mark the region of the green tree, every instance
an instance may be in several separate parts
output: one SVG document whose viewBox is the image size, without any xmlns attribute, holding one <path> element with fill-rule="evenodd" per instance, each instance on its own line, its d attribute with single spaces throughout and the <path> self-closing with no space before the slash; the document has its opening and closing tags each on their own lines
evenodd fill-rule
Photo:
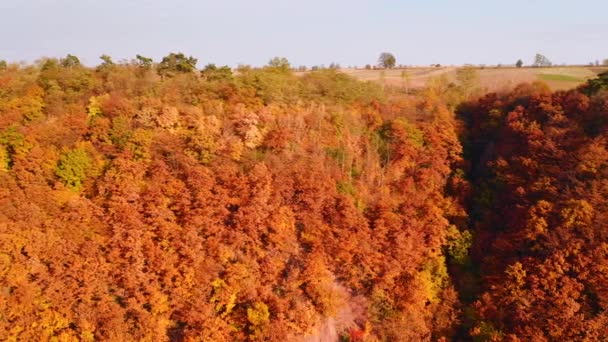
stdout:
<svg viewBox="0 0 608 342">
<path fill-rule="evenodd" d="M 278 71 L 285 72 L 290 71 L 291 67 L 290 63 L 287 58 L 283 57 L 274 57 L 269 61 L 268 66 L 270 68 Z"/>
<path fill-rule="evenodd" d="M 98 57 L 102 60 L 102 64 L 100 64 L 97 68 L 98 71 L 108 70 L 112 68 L 115 65 L 110 56 L 105 54 Z"/>
<path fill-rule="evenodd" d="M 201 72 L 201 77 L 208 81 L 217 81 L 228 80 L 232 79 L 233 75 L 231 68 L 227 66 L 218 67 L 214 64 L 207 64 Z"/>
<path fill-rule="evenodd" d="M 135 63 L 141 68 L 147 70 L 151 69 L 152 68 L 153 60 L 152 58 L 145 57 L 141 55 L 137 54 L 136 57 Z"/>
<path fill-rule="evenodd" d="M 103 54 L 105 55 L 101 55 L 100 58 L 103 62 L 102 65 L 114 65 L 114 61 L 113 63 L 111 56 L 107 55 Z"/>
<path fill-rule="evenodd" d="M 378 61 L 378 65 L 381 67 L 386 68 L 390 68 L 388 69 L 395 67 L 396 63 L 396 59 L 394 55 L 388 52 L 384 52 L 380 54 Z"/>
<path fill-rule="evenodd" d="M 518 59 L 518 60 L 515 65 L 516 65 L 517 68 L 521 68 L 523 65 L 523 61 L 520 59 Z"/>
<path fill-rule="evenodd" d="M 7 62 L 4 60 L 0 60 L 0 70 L 3 70 L 7 68 L 8 66 Z"/>
<path fill-rule="evenodd" d="M 181 73 L 190 73 L 196 70 L 197 59 L 191 56 L 187 58 L 183 53 L 170 53 L 169 55 L 164 57 L 162 61 L 158 64 L 157 69 L 158 74 L 162 77 L 171 77 Z"/>
<path fill-rule="evenodd" d="M 69 54 L 65 56 L 67 57 L 61 59 L 60 62 L 61 65 L 66 68 L 73 68 L 80 67 L 81 63 L 78 57 L 77 57 L 73 55 Z"/>
<path fill-rule="evenodd" d="M 82 148 L 79 147 L 74 149 L 66 151 L 60 156 L 58 164 L 55 169 L 55 173 L 66 186 L 74 190 L 79 190 L 84 180 L 85 180 L 92 165 L 91 159 L 86 151 Z"/>
</svg>

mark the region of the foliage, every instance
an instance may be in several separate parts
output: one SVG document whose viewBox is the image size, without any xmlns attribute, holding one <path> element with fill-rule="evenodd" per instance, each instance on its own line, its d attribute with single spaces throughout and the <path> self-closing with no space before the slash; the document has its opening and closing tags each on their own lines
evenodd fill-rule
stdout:
<svg viewBox="0 0 608 342">
<path fill-rule="evenodd" d="M 268 62 L 268 66 L 270 69 L 275 70 L 281 72 L 286 72 L 290 70 L 291 66 L 287 58 L 283 57 L 274 57 Z"/>
<path fill-rule="evenodd" d="M 533 66 L 538 67 L 550 67 L 552 64 L 549 59 L 545 56 L 541 54 L 537 53 L 535 56 Z"/>
<path fill-rule="evenodd" d="M 464 265 L 468 261 L 469 251 L 473 241 L 473 237 L 471 233 L 467 230 L 459 231 L 455 225 L 451 225 L 448 235 L 447 249 L 447 253 L 453 262 L 457 264 Z"/>
<path fill-rule="evenodd" d="M 389 69 L 394 68 L 396 64 L 396 60 L 395 56 L 391 53 L 387 52 L 382 52 L 384 53 L 381 53 L 378 59 L 378 66 Z"/>
<path fill-rule="evenodd" d="M 147 70 L 151 69 L 153 64 L 153 60 L 154 59 L 137 54 L 135 60 L 137 65 L 141 68 Z"/>
<path fill-rule="evenodd" d="M 201 72 L 201 76 L 206 80 L 211 82 L 216 81 L 227 81 L 233 79 L 233 74 L 231 68 L 227 66 L 223 66 L 218 68 L 215 64 L 207 64 Z"/>
<path fill-rule="evenodd" d="M 374 101 L 382 100 L 383 95 L 380 87 L 376 84 L 371 82 L 363 83 L 349 76 L 332 69 L 323 69 L 325 70 L 313 71 L 302 77 L 301 96 L 312 100 L 321 99 L 325 99 L 330 102 L 349 103 L 359 102 L 362 103 L 370 103 Z"/>
<path fill-rule="evenodd" d="M 87 176 L 92 165 L 91 159 L 85 149 L 79 147 L 65 151 L 60 157 L 56 168 L 55 173 L 66 186 L 74 190 L 79 190 Z"/>
<path fill-rule="evenodd" d="M 101 69 L 50 59 L 2 71 L 0 113 L 0 262 L 0 340 L 175 341 L 290 341 L 294 340 L 411 341 L 503 338 L 572 340 L 586 325 L 590 340 L 600 335 L 605 304 L 605 235 L 602 229 L 605 170 L 606 94 L 600 90 L 590 97 L 579 91 L 552 93 L 540 84 L 519 86 L 512 94 L 488 95 L 476 101 L 461 103 L 478 95 L 475 73 L 468 69 L 459 71 L 455 83 L 444 77 L 408 94 L 360 81 L 331 67 L 295 74 L 286 60 L 279 58 L 263 68 L 206 66 L 197 77 L 194 58 L 174 53 L 158 65 L 161 77 L 152 72 L 153 60 L 140 56 L 130 63 L 114 63 L 108 58 Z M 450 109 L 459 107 L 464 121 L 457 121 Z M 465 139 L 467 161 L 463 159 L 459 136 Z M 470 314 L 461 315 L 463 304 Z"/>
<path fill-rule="evenodd" d="M 479 273 L 480 287 L 475 301 L 470 306 L 475 313 L 469 332 L 476 340 L 528 340 L 541 341 L 558 340 L 579 341 L 583 335 L 595 340 L 606 335 L 606 311 L 606 302 L 603 290 L 606 279 L 603 269 L 607 260 L 603 251 L 608 241 L 602 224 L 607 189 L 605 168 L 608 164 L 608 154 L 605 148 L 607 121 L 606 98 L 592 90 L 601 82 L 601 78 L 589 82 L 578 90 L 552 93 L 540 85 L 520 85 L 511 92 L 500 94 L 490 94 L 461 108 L 461 114 L 467 123 L 471 165 L 470 173 L 476 197 L 489 199 L 473 201 L 471 207 L 475 239 L 472 244 L 470 256 Z"/>
<path fill-rule="evenodd" d="M 270 319 L 270 315 L 268 307 L 265 303 L 261 302 L 255 302 L 251 307 L 247 308 L 247 319 L 251 326 L 251 337 L 255 339 L 262 336 L 260 336 L 265 328 L 269 323 Z"/>
<path fill-rule="evenodd" d="M 18 153 L 24 153 L 27 147 L 24 135 L 17 131 L 16 126 L 11 126 L 0 132 L 0 170 L 4 171 L 8 171 L 12 166 L 15 158 Z"/>
<path fill-rule="evenodd" d="M 65 68 L 72 68 L 81 67 L 81 63 L 78 57 L 77 57 L 73 55 L 69 54 L 65 57 L 61 59 L 60 60 L 60 64 Z"/>
<path fill-rule="evenodd" d="M 588 82 L 580 87 L 581 91 L 587 95 L 587 96 L 591 96 L 599 92 L 608 90 L 608 72 L 604 72 L 599 74 L 597 78 L 589 80 Z"/>
<path fill-rule="evenodd" d="M 106 72 L 112 68 L 115 64 L 112 60 L 111 56 L 107 55 L 104 54 L 99 57 L 102 61 L 102 63 L 97 67 L 97 71 L 99 71 Z"/>
<path fill-rule="evenodd" d="M 100 58 L 103 61 L 102 65 L 104 65 L 109 66 L 114 64 L 114 62 L 112 60 L 111 56 L 107 55 L 103 54 L 105 55 L 101 55 Z"/>
<path fill-rule="evenodd" d="M 189 73 L 194 72 L 196 68 L 197 59 L 191 56 L 187 57 L 182 53 L 171 53 L 167 56 L 163 57 L 162 61 L 157 65 L 157 72 L 160 76 L 165 77 L 172 77 L 178 74 Z M 144 63 L 144 67 L 147 66 L 149 61 L 144 58 L 139 59 Z"/>
</svg>

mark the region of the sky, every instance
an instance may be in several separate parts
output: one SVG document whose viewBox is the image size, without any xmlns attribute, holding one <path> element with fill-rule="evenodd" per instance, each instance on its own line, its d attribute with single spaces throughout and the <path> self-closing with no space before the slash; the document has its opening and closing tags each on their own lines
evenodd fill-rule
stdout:
<svg viewBox="0 0 608 342">
<path fill-rule="evenodd" d="M 328 65 L 333 62 L 345 66 L 359 66 L 376 63 L 380 52 L 391 52 L 396 56 L 398 64 L 411 65 L 513 64 L 520 57 L 526 64 L 532 63 L 536 53 L 541 53 L 557 64 L 583 64 L 608 58 L 608 0 L 377 0 L 373 1 L 353 0 L 213 0 L 0 0 L 0 60 L 32 62 L 42 57 L 62 57 L 69 53 L 76 55 L 87 65 L 97 65 L 101 54 L 108 54 L 116 61 L 131 59 L 138 54 L 158 60 L 171 52 L 181 52 L 199 59 L 199 68 L 209 63 L 233 66 L 240 64 L 263 65 L 274 56 L 286 57 L 295 66 Z"/>
</svg>

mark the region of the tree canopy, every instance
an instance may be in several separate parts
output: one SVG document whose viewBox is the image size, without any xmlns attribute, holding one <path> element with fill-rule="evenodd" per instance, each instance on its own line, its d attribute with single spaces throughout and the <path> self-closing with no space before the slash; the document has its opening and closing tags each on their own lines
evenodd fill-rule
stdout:
<svg viewBox="0 0 608 342">
<path fill-rule="evenodd" d="M 34 65 L 12 64 L 0 72 L 0 341 L 599 341 L 608 336 L 608 204 L 608 77 L 605 72 L 576 89 L 552 92 L 545 83 L 522 84 L 496 93 L 482 94 L 477 68 L 466 66 L 407 92 L 354 78 L 336 68 L 321 68 L 296 74 L 281 57 L 261 68 L 242 66 L 235 70 L 210 64 L 195 73 L 196 58 L 172 53 L 154 68 L 153 60 L 142 56 L 125 63 L 103 58 L 106 67 L 88 68 L 70 57 L 42 59 Z"/>
<path fill-rule="evenodd" d="M 545 56 L 537 53 L 535 56 L 533 66 L 538 67 L 548 67 L 552 65 L 551 61 Z"/>
<path fill-rule="evenodd" d="M 382 52 L 384 53 L 381 53 L 378 59 L 378 65 L 383 68 L 390 68 L 388 69 L 395 67 L 396 63 L 396 59 L 394 55 L 392 53 L 386 52 Z"/>
<path fill-rule="evenodd" d="M 163 57 L 162 61 L 157 65 L 157 70 L 158 74 L 162 77 L 171 77 L 181 73 L 193 73 L 196 69 L 197 59 L 191 56 L 187 58 L 183 53 L 171 53 L 167 56 Z M 138 58 L 144 66 L 148 65 L 150 61 L 144 57 L 145 58 Z"/>
</svg>

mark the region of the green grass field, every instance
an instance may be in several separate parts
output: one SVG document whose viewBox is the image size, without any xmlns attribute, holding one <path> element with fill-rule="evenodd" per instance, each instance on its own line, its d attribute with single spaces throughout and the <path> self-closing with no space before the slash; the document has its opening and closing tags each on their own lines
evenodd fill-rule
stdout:
<svg viewBox="0 0 608 342">
<path fill-rule="evenodd" d="M 540 80 L 547 81 L 554 81 L 573 82 L 581 82 L 585 81 L 585 79 L 574 76 L 561 74 L 539 74 L 538 77 Z"/>
</svg>

